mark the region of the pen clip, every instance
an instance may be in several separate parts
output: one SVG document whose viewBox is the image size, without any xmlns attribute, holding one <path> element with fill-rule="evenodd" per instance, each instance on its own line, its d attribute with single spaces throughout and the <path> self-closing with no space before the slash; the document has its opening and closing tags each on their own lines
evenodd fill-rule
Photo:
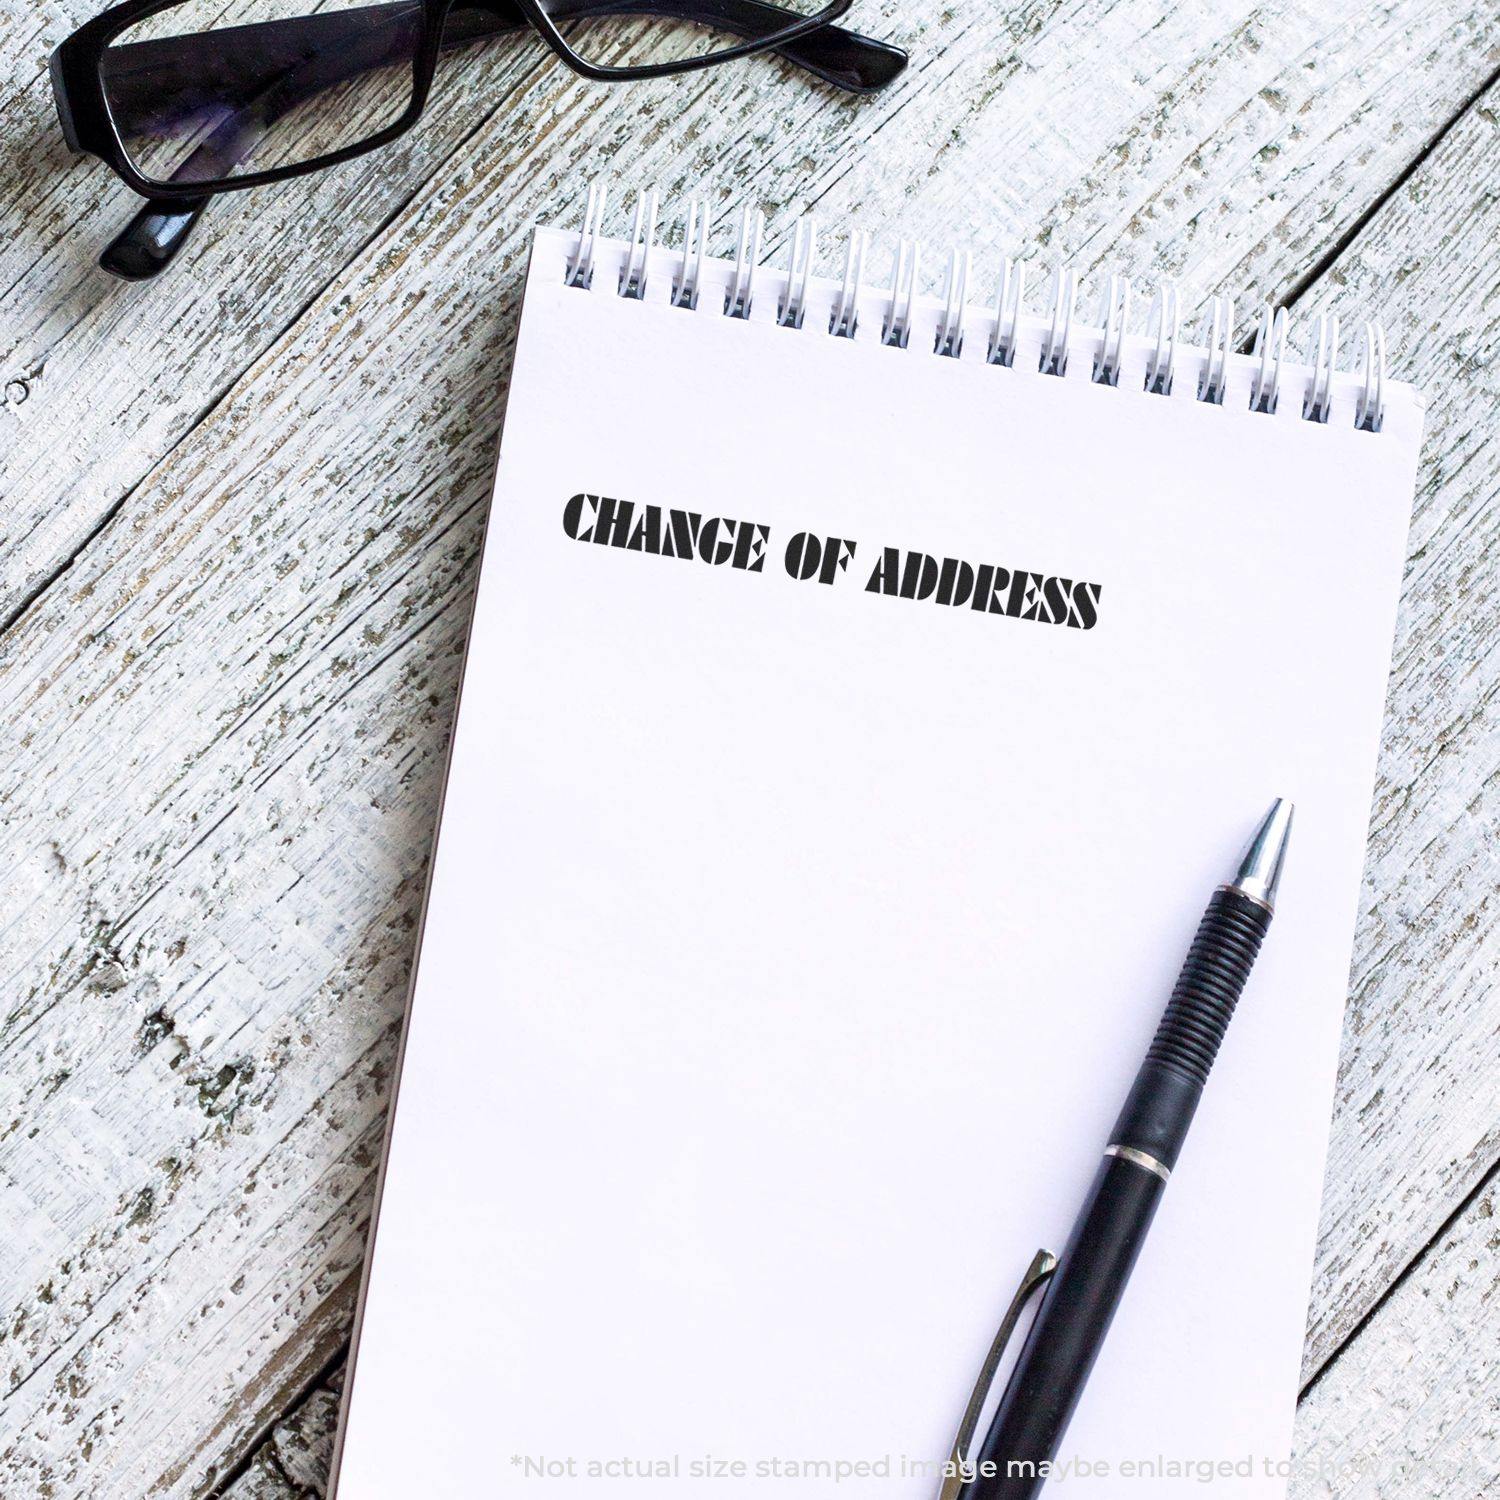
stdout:
<svg viewBox="0 0 1500 1500">
<path fill-rule="evenodd" d="M 1039 1250 L 1028 1267 L 1007 1309 L 985 1359 L 965 1409 L 955 1438 L 938 1500 L 956 1500 L 967 1484 L 971 1482 L 970 1455 L 976 1429 L 999 1365 L 1025 1305 L 1053 1274 L 1057 1265 L 1057 1257 L 1045 1250 Z"/>
</svg>

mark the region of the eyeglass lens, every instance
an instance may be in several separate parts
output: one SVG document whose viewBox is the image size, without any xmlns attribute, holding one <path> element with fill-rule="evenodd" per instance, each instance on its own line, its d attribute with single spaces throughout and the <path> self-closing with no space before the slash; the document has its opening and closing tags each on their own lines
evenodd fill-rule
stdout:
<svg viewBox="0 0 1500 1500">
<path fill-rule="evenodd" d="M 131 163 L 148 180 L 178 182 L 212 181 L 313 161 L 369 139 L 398 120 L 411 104 L 423 11 L 420 0 L 390 0 L 377 4 L 333 3 L 308 16 L 306 0 L 189 0 L 149 16 L 117 36 L 102 55 L 101 70 L 108 107 Z"/>
</svg>

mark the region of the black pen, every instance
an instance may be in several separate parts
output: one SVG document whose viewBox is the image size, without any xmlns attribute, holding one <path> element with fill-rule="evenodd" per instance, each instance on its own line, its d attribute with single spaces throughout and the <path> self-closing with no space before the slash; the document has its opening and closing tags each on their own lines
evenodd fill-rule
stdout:
<svg viewBox="0 0 1500 1500">
<path fill-rule="evenodd" d="M 1081 1395 L 1182 1145 L 1221 1042 L 1272 917 L 1292 819 L 1292 804 L 1278 799 L 1260 826 L 1233 879 L 1216 890 L 1204 914 L 1158 1029 L 1107 1144 L 1102 1162 L 1060 1259 L 1039 1251 L 1001 1325 L 963 1418 L 939 1500 L 1031 1500 L 1039 1491 Z M 1045 1294 L 978 1454 L 970 1447 L 1003 1348 L 1027 1298 L 1045 1284 Z"/>
</svg>

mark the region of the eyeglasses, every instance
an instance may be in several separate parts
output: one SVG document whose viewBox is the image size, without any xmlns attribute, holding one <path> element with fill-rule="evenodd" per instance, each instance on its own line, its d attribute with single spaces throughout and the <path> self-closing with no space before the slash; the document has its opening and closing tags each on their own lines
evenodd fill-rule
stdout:
<svg viewBox="0 0 1500 1500">
<path fill-rule="evenodd" d="M 213 194 L 293 178 L 386 145 L 414 125 L 425 107 L 440 54 L 530 27 L 574 71 L 593 80 L 614 81 L 675 74 L 770 50 L 838 88 L 865 94 L 890 83 L 907 64 L 904 51 L 829 24 L 849 10 L 852 0 L 504 0 L 330 0 L 312 15 L 294 12 L 310 0 L 125 0 L 84 25 L 56 48 L 49 68 L 64 138 L 72 150 L 97 155 L 147 203 L 99 257 L 103 268 L 132 281 L 154 276 L 172 260 Z"/>
</svg>

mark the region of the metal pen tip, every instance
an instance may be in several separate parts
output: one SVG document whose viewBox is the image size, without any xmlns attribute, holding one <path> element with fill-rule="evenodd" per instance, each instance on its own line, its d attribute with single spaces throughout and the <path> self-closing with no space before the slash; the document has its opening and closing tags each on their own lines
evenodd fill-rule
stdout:
<svg viewBox="0 0 1500 1500">
<path fill-rule="evenodd" d="M 1293 819 L 1293 803 L 1279 797 L 1273 804 L 1252 839 L 1230 886 L 1273 911 Z"/>
</svg>

